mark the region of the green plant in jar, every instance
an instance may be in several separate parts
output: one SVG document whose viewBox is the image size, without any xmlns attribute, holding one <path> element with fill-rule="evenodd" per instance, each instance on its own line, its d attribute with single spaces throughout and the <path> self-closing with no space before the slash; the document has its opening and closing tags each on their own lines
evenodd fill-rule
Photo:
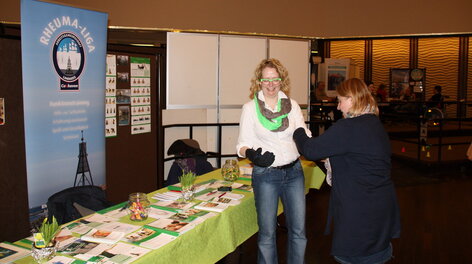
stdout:
<svg viewBox="0 0 472 264">
<path fill-rule="evenodd" d="M 222 173 L 223 178 L 227 181 L 231 181 L 231 182 L 235 181 L 239 178 L 240 174 L 239 164 L 238 166 L 237 161 L 238 160 L 226 160 L 224 165 L 223 166 L 221 171 Z"/>
<path fill-rule="evenodd" d="M 182 175 L 179 178 L 180 183 L 182 188 L 193 186 L 196 178 L 196 174 L 190 171 L 188 172 L 183 171 Z"/>
<path fill-rule="evenodd" d="M 55 242 L 54 238 L 58 233 L 60 231 L 60 227 L 58 223 L 56 218 L 52 215 L 52 220 L 48 222 L 48 218 L 44 219 L 41 225 L 38 229 L 38 233 L 34 233 L 35 242 L 35 246 L 39 248 L 46 247 L 54 246 Z"/>
<path fill-rule="evenodd" d="M 33 235 L 34 242 L 31 249 L 31 255 L 36 262 L 39 263 L 47 262 L 55 256 L 57 249 L 57 244 L 55 238 L 60 231 L 60 227 L 54 215 L 49 222 L 47 217 L 43 221 L 41 225 L 38 229 Z"/>
<path fill-rule="evenodd" d="M 183 200 L 187 202 L 193 200 L 195 195 L 195 188 L 194 184 L 196 179 L 196 174 L 190 171 L 187 172 L 183 171 L 181 177 L 180 175 L 179 179 L 181 186 L 181 191 Z"/>
</svg>

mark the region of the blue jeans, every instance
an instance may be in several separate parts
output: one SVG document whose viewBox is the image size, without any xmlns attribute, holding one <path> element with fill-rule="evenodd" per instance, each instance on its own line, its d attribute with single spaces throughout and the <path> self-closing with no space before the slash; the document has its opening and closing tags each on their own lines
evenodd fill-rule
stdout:
<svg viewBox="0 0 472 264">
<path fill-rule="evenodd" d="M 334 256 L 335 260 L 340 263 L 343 264 L 382 264 L 386 262 L 392 258 L 393 248 L 391 242 L 390 245 L 385 249 L 381 251 L 368 256 L 349 257 L 339 256 Z"/>
<path fill-rule="evenodd" d="M 276 228 L 277 222 L 277 214 L 279 197 L 282 201 L 288 231 L 287 260 L 288 264 L 304 263 L 305 250 L 307 241 L 305 233 L 305 224 L 306 206 L 304 190 L 305 183 L 302 168 L 299 161 L 294 166 L 286 169 L 267 168 L 255 166 L 253 169 L 252 182 L 254 192 L 259 230 L 258 237 L 258 264 L 277 264 Z"/>
</svg>

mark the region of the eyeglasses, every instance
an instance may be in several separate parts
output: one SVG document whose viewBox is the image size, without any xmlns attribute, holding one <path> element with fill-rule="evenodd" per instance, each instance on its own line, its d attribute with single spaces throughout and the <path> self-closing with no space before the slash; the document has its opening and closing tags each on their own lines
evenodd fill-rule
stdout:
<svg viewBox="0 0 472 264">
<path fill-rule="evenodd" d="M 282 79 L 280 78 L 275 78 L 271 79 L 260 79 L 260 82 L 265 85 L 269 85 L 267 84 L 271 83 L 275 85 L 279 84 L 280 83 Z"/>
</svg>

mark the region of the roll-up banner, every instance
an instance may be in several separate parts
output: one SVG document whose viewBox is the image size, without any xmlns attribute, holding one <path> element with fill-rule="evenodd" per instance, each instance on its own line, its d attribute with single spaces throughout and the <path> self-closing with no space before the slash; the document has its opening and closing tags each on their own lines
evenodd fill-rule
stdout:
<svg viewBox="0 0 472 264">
<path fill-rule="evenodd" d="M 108 14 L 104 13 L 32 0 L 21 0 L 21 33 L 25 132 L 26 160 L 28 183 L 29 207 L 33 208 L 45 204 L 49 196 L 57 192 L 75 185 L 105 185 L 105 153 L 104 116 L 107 25 Z"/>
</svg>

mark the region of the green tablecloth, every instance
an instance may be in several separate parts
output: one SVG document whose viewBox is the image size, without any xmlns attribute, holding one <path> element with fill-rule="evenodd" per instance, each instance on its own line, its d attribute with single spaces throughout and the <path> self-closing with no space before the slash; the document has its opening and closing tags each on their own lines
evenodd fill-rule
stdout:
<svg viewBox="0 0 472 264">
<path fill-rule="evenodd" d="M 248 239 L 258 231 L 253 192 L 235 191 L 234 192 L 246 195 L 237 206 L 230 207 L 223 212 L 214 217 L 208 219 L 170 243 L 145 255 L 133 263 L 184 263 L 203 264 L 214 263 L 233 251 L 241 244 Z M 319 189 L 324 180 L 325 176 L 323 172 L 311 162 L 306 161 L 302 161 L 305 177 L 307 191 L 311 188 Z M 215 178 L 222 179 L 220 169 L 198 177 L 197 182 L 203 181 Z M 34 263 L 30 256 L 14 263 Z M 161 189 L 149 194 L 148 196 L 152 202 L 156 201 L 150 198 L 157 192 L 164 192 L 168 189 Z M 251 181 L 243 180 L 237 181 L 247 184 Z M 136 224 L 136 222 L 121 220 L 124 222 Z M 279 214 L 282 211 L 280 206 Z"/>
</svg>

